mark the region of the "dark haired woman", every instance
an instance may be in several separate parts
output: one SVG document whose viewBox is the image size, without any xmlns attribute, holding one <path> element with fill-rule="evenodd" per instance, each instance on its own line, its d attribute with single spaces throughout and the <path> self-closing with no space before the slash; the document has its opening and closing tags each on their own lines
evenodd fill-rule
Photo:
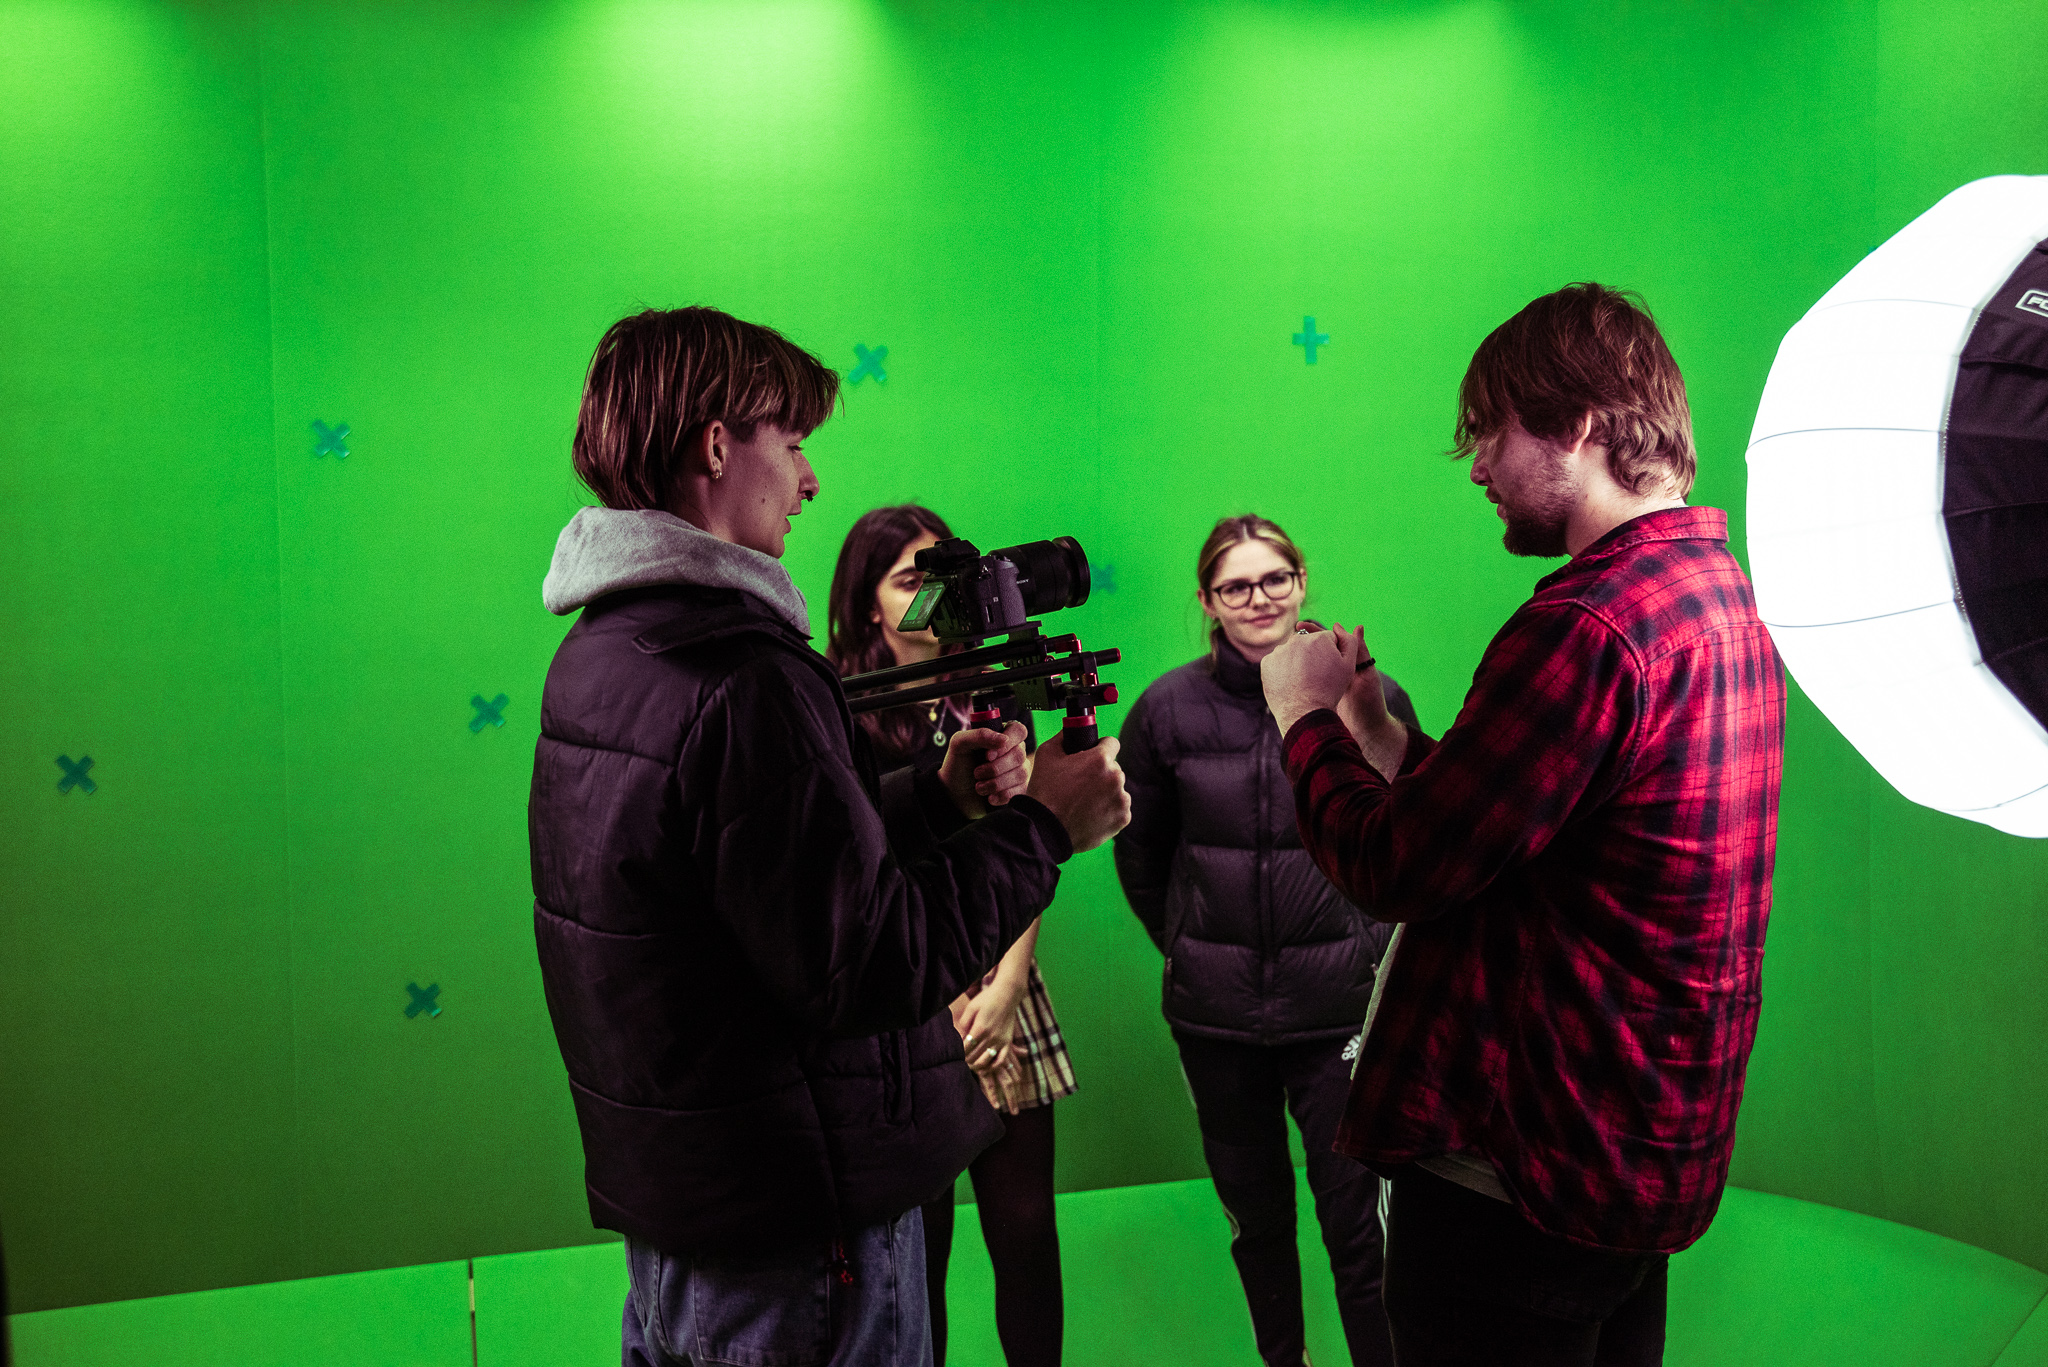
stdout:
<svg viewBox="0 0 2048 1367">
<path fill-rule="evenodd" d="M 1117 871 L 1132 907 L 1165 957 L 1163 1003 L 1196 1107 L 1210 1174 L 1233 1227 L 1232 1251 L 1247 1297 L 1258 1350 L 1268 1367 L 1298 1367 L 1306 1358 L 1293 1173 L 1286 1133 L 1287 1112 L 1299 1127 L 1346 1338 L 1355 1367 L 1393 1362 L 1380 1293 L 1382 1255 L 1377 1214 L 1378 1181 L 1367 1169 L 1331 1150 L 1350 1085 L 1347 1046 L 1359 1031 L 1390 928 L 1368 920 L 1327 882 L 1300 844 L 1293 799 L 1260 683 L 1260 661 L 1295 631 L 1308 586 L 1299 549 L 1276 523 L 1248 514 L 1219 521 L 1197 556 L 1197 598 L 1213 624 L 1208 655 L 1156 679 L 1129 713 L 1119 737 L 1134 818 L 1115 841 Z M 1390 712 L 1413 724 L 1415 713 L 1405 693 L 1384 674 Z"/>
<path fill-rule="evenodd" d="M 1061 1361 L 1063 1299 L 1054 1208 L 1052 1103 L 1075 1090 L 1074 1074 L 1034 957 L 1038 928 L 1034 923 L 980 984 L 951 1005 L 966 1057 L 1004 1123 L 1005 1136 L 970 1165 L 982 1229 L 994 1272 L 996 1327 L 1009 1367 L 1053 1367 Z M 914 554 L 952 533 L 935 513 L 914 504 L 874 509 L 855 522 L 841 550 L 830 591 L 828 654 L 842 676 L 936 659 L 945 651 L 931 631 L 906 634 L 896 628 L 922 580 Z M 949 737 L 968 723 L 962 698 L 866 713 L 861 719 L 875 748 L 878 768 L 939 765 Z M 944 1367 L 947 1332 L 945 1285 L 955 1211 L 950 1189 L 923 1208 L 934 1364 Z"/>
</svg>

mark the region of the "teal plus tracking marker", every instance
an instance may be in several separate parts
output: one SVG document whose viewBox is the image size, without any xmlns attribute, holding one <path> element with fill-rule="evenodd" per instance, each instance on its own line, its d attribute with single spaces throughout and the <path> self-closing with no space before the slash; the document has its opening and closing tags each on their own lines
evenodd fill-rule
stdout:
<svg viewBox="0 0 2048 1367">
<path fill-rule="evenodd" d="M 347 423 L 340 423 L 331 428 L 318 419 L 310 424 L 316 439 L 313 455 L 317 458 L 332 454 L 338 459 L 345 459 L 351 454 L 345 440 L 352 430 Z"/>
<path fill-rule="evenodd" d="M 882 364 L 887 358 L 889 350 L 885 345 L 871 349 L 862 344 L 855 344 L 854 349 L 858 363 L 848 374 L 848 383 L 857 385 L 864 379 L 872 377 L 878 384 L 886 382 L 887 376 Z"/>
<path fill-rule="evenodd" d="M 1317 332 L 1316 319 L 1312 316 L 1305 316 L 1303 322 L 1303 330 L 1292 335 L 1292 344 L 1304 347 L 1306 364 L 1313 365 L 1317 363 L 1317 347 L 1328 344 L 1330 335 Z"/>
<path fill-rule="evenodd" d="M 1091 567 L 1092 590 L 1108 593 L 1117 592 L 1116 569 L 1114 563 L 1105 563 Z"/>
<path fill-rule="evenodd" d="M 94 766 L 94 761 L 90 755 L 82 756 L 80 760 L 74 762 L 66 754 L 56 758 L 56 763 L 64 772 L 64 777 L 60 779 L 57 786 L 60 793 L 67 794 L 75 787 L 80 787 L 88 796 L 97 791 L 97 783 L 88 776 L 88 771 Z"/>
<path fill-rule="evenodd" d="M 409 982 L 405 988 L 412 999 L 405 1009 L 406 1019 L 413 1019 L 423 1012 L 431 1018 L 441 1014 L 441 1009 L 437 1003 L 437 999 L 440 989 L 438 983 L 431 984 L 425 989 L 418 987 L 416 983 Z"/>
<path fill-rule="evenodd" d="M 506 723 L 501 711 L 509 704 L 508 696 L 502 693 L 487 703 L 480 695 L 473 695 L 470 705 L 478 711 L 478 715 L 469 722 L 469 729 L 474 733 L 480 733 L 487 724 L 502 728 Z"/>
</svg>

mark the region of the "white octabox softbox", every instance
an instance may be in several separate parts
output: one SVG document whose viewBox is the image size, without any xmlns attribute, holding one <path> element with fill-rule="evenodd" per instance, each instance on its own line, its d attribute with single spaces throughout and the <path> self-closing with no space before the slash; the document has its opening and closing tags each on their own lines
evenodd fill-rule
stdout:
<svg viewBox="0 0 2048 1367">
<path fill-rule="evenodd" d="M 2019 835 L 2048 838 L 2048 240 L 2048 177 L 2001 176 L 1969 183 L 1946 197 L 1847 273 L 1785 337 L 1767 381 L 1749 448 L 1748 540 L 1759 609 L 1798 685 L 1887 780 L 1911 800 Z"/>
</svg>

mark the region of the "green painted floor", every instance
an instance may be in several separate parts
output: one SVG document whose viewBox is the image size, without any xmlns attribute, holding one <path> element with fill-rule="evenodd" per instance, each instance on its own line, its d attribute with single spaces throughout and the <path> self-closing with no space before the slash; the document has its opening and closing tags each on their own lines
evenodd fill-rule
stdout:
<svg viewBox="0 0 2048 1367">
<path fill-rule="evenodd" d="M 594 1367 L 616 1362 L 625 1273 L 619 1246 L 603 1244 L 19 1315 L 12 1322 L 18 1367 Z M 1975 1248 L 1899 1225 L 1782 1197 L 1731 1189 L 1709 1236 L 1673 1262 L 1668 1367 L 1964 1367 L 2048 1367 L 2048 1276 Z M 1067 1362 L 1073 1367 L 1254 1367 L 1252 1338 L 1227 1250 L 1227 1224 L 1206 1182 L 1184 1182 L 1070 1194 L 1059 1199 L 1067 1296 Z M 951 1285 L 954 1367 L 994 1367 L 1002 1361 L 990 1319 L 990 1273 L 971 1210 L 961 1210 Z M 1300 1201 L 1311 1352 L 1322 1367 L 1348 1364 L 1305 1188 Z"/>
</svg>

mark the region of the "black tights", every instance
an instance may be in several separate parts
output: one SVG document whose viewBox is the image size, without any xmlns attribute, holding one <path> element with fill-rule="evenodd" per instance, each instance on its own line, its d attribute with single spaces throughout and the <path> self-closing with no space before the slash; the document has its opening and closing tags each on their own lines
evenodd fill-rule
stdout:
<svg viewBox="0 0 2048 1367">
<path fill-rule="evenodd" d="M 1063 1335 L 1063 1296 L 1053 1193 L 1054 1130 L 1052 1105 L 1045 1105 L 1002 1117 L 1007 1133 L 969 1167 L 983 1232 L 994 1273 L 996 1326 L 1008 1367 L 1059 1367 Z M 934 1367 L 945 1367 L 947 1336 L 945 1286 L 955 1215 L 952 1192 L 923 1207 Z"/>
</svg>

